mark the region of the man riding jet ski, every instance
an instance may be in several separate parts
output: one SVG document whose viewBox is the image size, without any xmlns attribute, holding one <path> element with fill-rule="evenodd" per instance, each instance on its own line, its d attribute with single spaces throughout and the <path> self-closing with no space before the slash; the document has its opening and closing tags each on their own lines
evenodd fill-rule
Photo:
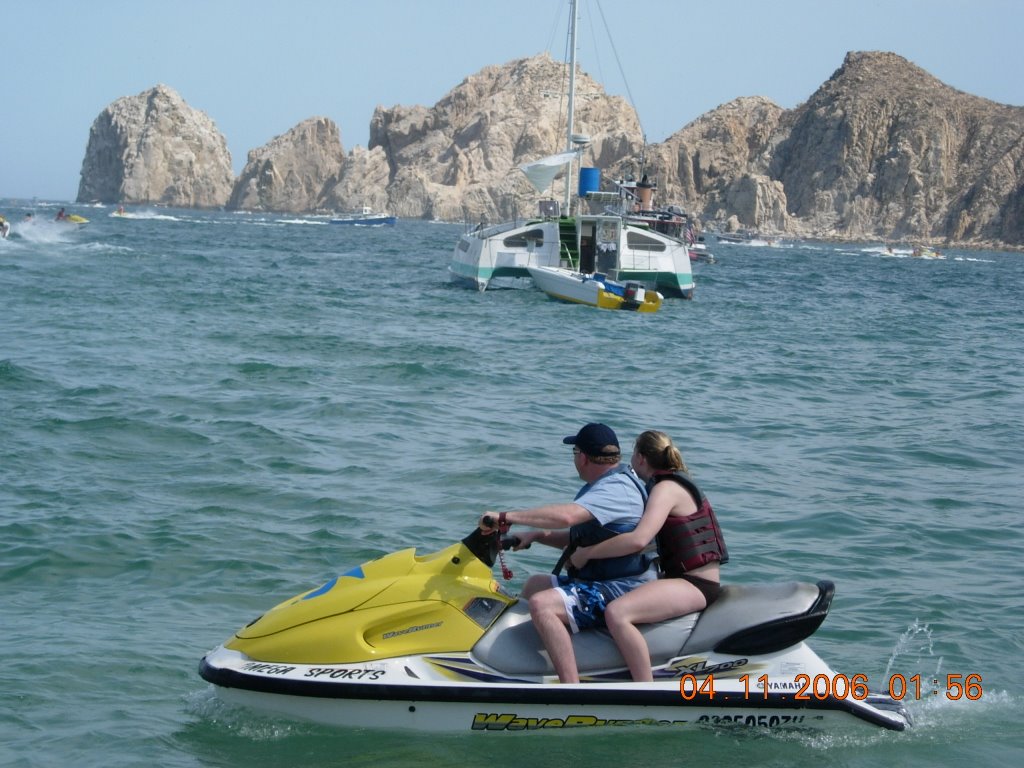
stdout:
<svg viewBox="0 0 1024 768">
<path fill-rule="evenodd" d="M 912 723 L 903 706 L 886 694 L 870 692 L 864 675 L 846 676 L 835 672 L 804 643 L 826 617 L 835 589 L 829 581 L 726 586 L 708 609 L 641 628 L 650 651 L 654 682 L 634 683 L 618 650 L 605 631 L 590 630 L 571 636 L 581 682 L 560 685 L 531 621 L 527 607 L 492 578 L 492 570 L 504 541 L 477 528 L 462 540 L 436 552 L 419 555 L 415 549 L 405 549 L 362 564 L 316 588 L 286 600 L 243 627 L 202 659 L 198 671 L 223 700 L 286 716 L 340 726 L 402 728 L 430 731 L 514 731 L 627 725 L 691 726 L 728 723 L 770 728 L 832 728 L 863 723 L 901 731 Z"/>
</svg>

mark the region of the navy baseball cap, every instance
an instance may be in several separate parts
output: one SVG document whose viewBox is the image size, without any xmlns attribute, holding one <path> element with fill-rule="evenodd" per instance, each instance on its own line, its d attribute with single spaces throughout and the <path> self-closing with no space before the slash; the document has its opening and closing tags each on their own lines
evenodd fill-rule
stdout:
<svg viewBox="0 0 1024 768">
<path fill-rule="evenodd" d="M 563 438 L 563 443 L 575 445 L 580 451 L 589 456 L 614 456 L 620 453 L 619 444 L 616 434 L 610 427 L 601 423 L 588 423 L 575 435 Z"/>
</svg>

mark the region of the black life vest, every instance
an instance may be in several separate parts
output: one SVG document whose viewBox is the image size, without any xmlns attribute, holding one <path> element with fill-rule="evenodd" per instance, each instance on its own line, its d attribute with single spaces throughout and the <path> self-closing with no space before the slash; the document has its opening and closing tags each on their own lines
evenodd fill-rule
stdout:
<svg viewBox="0 0 1024 768">
<path fill-rule="evenodd" d="M 694 514 L 683 517 L 669 515 L 656 537 L 660 568 L 667 577 L 676 577 L 712 562 L 718 561 L 723 564 L 728 563 L 728 554 L 721 530 L 711 505 L 705 496 L 687 475 L 681 472 L 655 474 L 646 484 L 649 494 L 658 482 L 671 479 L 683 486 L 690 494 L 698 508 Z"/>
<path fill-rule="evenodd" d="M 651 558 L 640 552 L 624 556 L 589 560 L 582 568 L 577 569 L 570 564 L 567 572 L 570 577 L 586 581 L 602 581 L 636 576 L 646 571 L 650 567 Z M 569 544 L 566 550 L 567 556 L 580 547 L 592 546 L 613 536 L 633 530 L 637 523 L 614 522 L 604 525 L 593 518 L 585 522 L 569 528 Z M 647 500 L 647 491 L 628 468 L 623 468 L 602 477 L 622 472 L 635 484 L 643 502 Z M 585 486 L 577 496 L 581 495 L 589 488 Z"/>
</svg>

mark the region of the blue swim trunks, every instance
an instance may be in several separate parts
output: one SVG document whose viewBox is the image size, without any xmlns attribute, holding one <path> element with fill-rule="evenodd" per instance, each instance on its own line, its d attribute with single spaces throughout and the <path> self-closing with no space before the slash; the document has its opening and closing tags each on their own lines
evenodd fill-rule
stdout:
<svg viewBox="0 0 1024 768">
<path fill-rule="evenodd" d="M 570 630 L 575 633 L 588 629 L 605 627 L 604 613 L 608 603 L 646 582 L 657 579 L 657 570 L 653 566 L 645 572 L 633 577 L 604 581 L 576 581 L 564 575 L 552 576 L 552 586 L 561 593 L 568 617 Z"/>
</svg>

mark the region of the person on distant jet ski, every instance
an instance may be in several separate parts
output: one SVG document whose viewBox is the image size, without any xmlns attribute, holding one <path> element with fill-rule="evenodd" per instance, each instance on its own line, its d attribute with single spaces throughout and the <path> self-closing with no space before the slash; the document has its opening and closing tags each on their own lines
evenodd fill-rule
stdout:
<svg viewBox="0 0 1024 768">
<path fill-rule="evenodd" d="M 573 445 L 574 464 L 579 476 L 585 483 L 572 502 L 550 504 L 530 509 L 499 513 L 497 529 L 488 523 L 495 513 L 486 513 L 478 524 L 483 531 L 505 530 L 512 524 L 542 529 L 519 534 L 517 550 L 536 542 L 563 549 L 592 545 L 606 538 L 634 529 L 643 514 L 646 492 L 641 482 L 629 467 L 621 467 L 619 442 L 613 430 L 605 424 L 589 423 L 576 434 L 563 439 L 563 443 Z M 651 559 L 638 551 L 608 558 L 593 558 L 583 568 L 571 569 L 569 575 L 535 574 L 526 581 L 521 596 L 529 601 L 531 616 L 561 683 L 579 682 L 579 677 L 570 632 L 604 626 L 604 610 L 608 602 L 657 577 Z"/>
<path fill-rule="evenodd" d="M 661 578 L 642 585 L 608 604 L 605 614 L 606 624 L 636 681 L 653 681 L 648 645 L 636 624 L 653 623 L 704 609 L 715 601 L 720 591 L 720 565 L 728 562 L 728 554 L 719 524 L 710 503 L 690 478 L 681 454 L 667 434 L 652 430 L 642 433 L 636 440 L 631 465 L 638 475 L 646 481 L 649 496 L 643 518 L 634 530 L 574 552 L 571 558 L 574 565 L 582 567 L 593 557 L 614 557 L 641 551 L 654 539 L 657 543 Z"/>
</svg>

